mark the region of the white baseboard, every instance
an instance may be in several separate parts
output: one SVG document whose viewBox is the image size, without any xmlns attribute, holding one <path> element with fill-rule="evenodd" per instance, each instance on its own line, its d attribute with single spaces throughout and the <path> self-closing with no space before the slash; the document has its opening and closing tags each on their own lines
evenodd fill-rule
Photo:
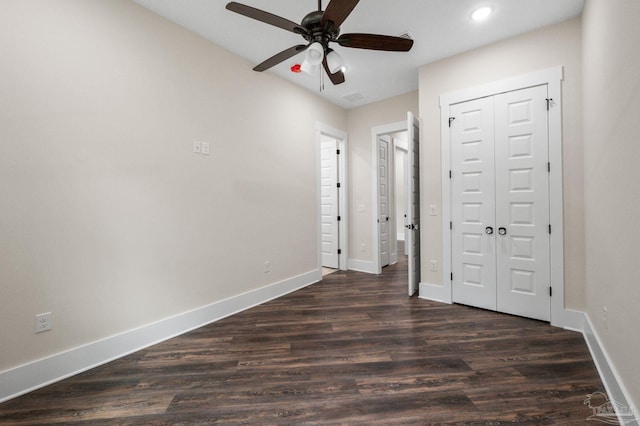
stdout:
<svg viewBox="0 0 640 426">
<path fill-rule="evenodd" d="M 620 425 L 628 426 L 640 424 L 638 417 L 639 413 L 632 401 L 628 396 L 629 395 L 618 373 L 594 327 L 588 315 L 584 314 L 583 334 L 588 346 L 602 381 L 603 381 L 609 399 L 616 402 L 618 407 L 622 407 L 622 410 L 626 409 L 628 413 L 618 412 L 618 421 Z"/>
<path fill-rule="evenodd" d="M 180 314 L 51 356 L 0 373 L 0 403 L 69 377 L 195 329 L 282 296 L 320 281 L 322 277 L 322 270 L 315 270 L 291 278 Z"/>
<path fill-rule="evenodd" d="M 420 282 L 419 287 L 419 298 L 424 299 L 450 304 L 452 303 L 450 289 L 443 286 L 434 284 Z"/>
<path fill-rule="evenodd" d="M 562 309 L 557 312 L 552 311 L 551 325 L 573 331 L 580 332 L 584 332 L 584 322 L 585 314 L 582 312 L 569 309 Z"/>
<path fill-rule="evenodd" d="M 372 261 L 366 261 L 355 259 L 348 259 L 348 266 L 349 270 L 374 274 L 377 274 L 377 271 L 374 269 L 374 265 Z"/>
</svg>

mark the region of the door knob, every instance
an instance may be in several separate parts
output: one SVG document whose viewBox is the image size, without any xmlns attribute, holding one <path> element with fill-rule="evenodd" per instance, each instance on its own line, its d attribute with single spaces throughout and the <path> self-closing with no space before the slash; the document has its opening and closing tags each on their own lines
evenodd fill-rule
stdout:
<svg viewBox="0 0 640 426">
<path fill-rule="evenodd" d="M 498 230 L 499 235 L 503 235 L 502 236 L 507 234 L 507 232 L 506 228 L 502 227 L 501 226 Z"/>
<path fill-rule="evenodd" d="M 485 228 L 485 232 L 487 235 L 491 235 L 495 232 L 494 231 L 493 227 L 489 226 Z"/>
</svg>

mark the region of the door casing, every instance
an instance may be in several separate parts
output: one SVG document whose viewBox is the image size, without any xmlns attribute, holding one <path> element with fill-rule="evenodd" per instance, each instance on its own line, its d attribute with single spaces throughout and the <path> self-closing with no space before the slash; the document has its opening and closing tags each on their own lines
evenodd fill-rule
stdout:
<svg viewBox="0 0 640 426">
<path fill-rule="evenodd" d="M 549 160 L 551 165 L 550 180 L 550 221 L 552 228 L 550 243 L 551 263 L 551 286 L 553 293 L 551 301 L 551 325 L 573 329 L 582 329 L 582 317 L 579 312 L 565 309 L 564 298 L 564 263 L 562 153 L 562 92 L 563 66 L 558 66 L 449 93 L 440 96 L 441 120 L 441 166 L 442 202 L 442 285 L 421 283 L 420 288 L 420 297 L 452 304 L 451 267 L 451 237 L 449 226 L 451 219 L 451 197 L 449 175 L 451 160 L 448 145 L 450 139 L 449 124 L 449 107 L 453 104 L 544 84 L 548 84 L 550 101 L 549 118 Z"/>
</svg>

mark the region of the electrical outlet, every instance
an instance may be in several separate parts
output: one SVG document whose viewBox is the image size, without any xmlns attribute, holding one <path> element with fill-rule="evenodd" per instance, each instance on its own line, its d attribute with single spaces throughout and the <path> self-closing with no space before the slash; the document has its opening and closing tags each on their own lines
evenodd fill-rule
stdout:
<svg viewBox="0 0 640 426">
<path fill-rule="evenodd" d="M 430 215 L 432 216 L 436 216 L 437 214 L 437 206 L 435 205 L 430 205 L 429 212 Z"/>
<path fill-rule="evenodd" d="M 431 260 L 430 263 L 430 270 L 433 272 L 437 272 L 438 270 L 438 262 L 435 260 Z"/>
<path fill-rule="evenodd" d="M 269 261 L 265 261 L 264 264 L 264 273 L 269 273 L 271 270 L 270 263 Z"/>
<path fill-rule="evenodd" d="M 202 143 L 198 141 L 194 141 L 193 144 L 193 152 L 197 154 L 201 154 L 202 152 Z"/>
<path fill-rule="evenodd" d="M 210 143 L 208 142 L 202 142 L 202 154 L 207 156 L 210 155 Z"/>
<path fill-rule="evenodd" d="M 367 249 L 367 248 L 366 244 L 362 243 L 361 246 L 361 251 L 362 253 L 366 253 Z"/>
<path fill-rule="evenodd" d="M 38 333 L 46 331 L 52 329 L 52 312 L 37 314 L 35 318 L 35 332 Z"/>
</svg>

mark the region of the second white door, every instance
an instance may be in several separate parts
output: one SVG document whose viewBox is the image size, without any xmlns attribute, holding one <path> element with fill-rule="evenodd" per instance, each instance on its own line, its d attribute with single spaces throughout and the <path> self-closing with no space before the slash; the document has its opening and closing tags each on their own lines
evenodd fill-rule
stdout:
<svg viewBox="0 0 640 426">
<path fill-rule="evenodd" d="M 389 152 L 391 140 L 389 136 L 382 136 L 378 138 L 378 189 L 379 193 L 378 220 L 379 227 L 380 267 L 388 266 L 390 262 L 390 237 L 389 233 L 390 229 L 390 214 L 389 205 L 390 201 L 389 186 Z"/>
<path fill-rule="evenodd" d="M 321 256 L 322 266 L 336 269 L 339 268 L 339 255 L 338 251 L 339 247 L 339 194 L 338 184 L 339 180 L 337 151 L 338 149 L 338 142 L 336 139 L 323 135 L 321 136 L 320 157 L 320 173 L 321 185 L 320 189 L 321 239 Z"/>
</svg>

